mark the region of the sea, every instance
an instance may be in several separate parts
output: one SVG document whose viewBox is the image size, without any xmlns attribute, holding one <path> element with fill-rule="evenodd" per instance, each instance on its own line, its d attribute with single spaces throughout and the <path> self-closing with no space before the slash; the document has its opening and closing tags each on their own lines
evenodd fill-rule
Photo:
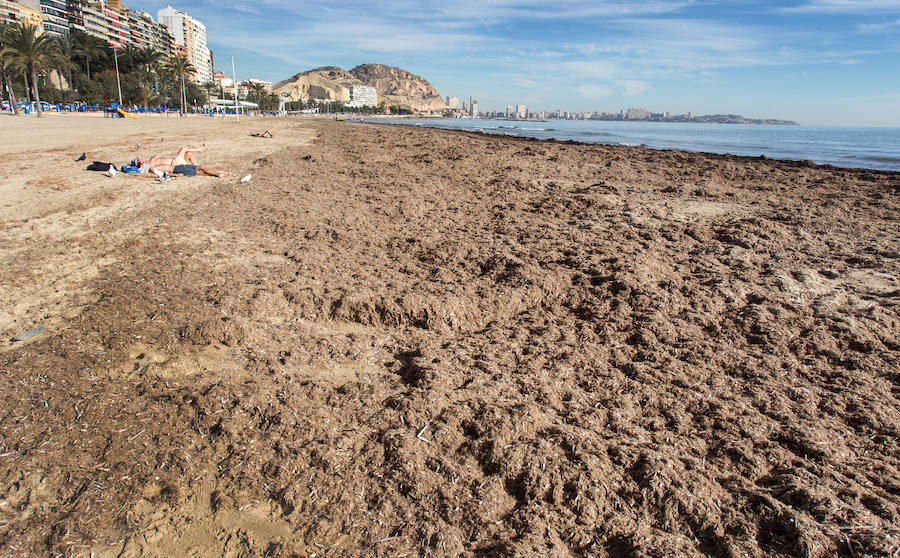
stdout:
<svg viewBox="0 0 900 558">
<path fill-rule="evenodd" d="M 774 159 L 797 160 L 810 160 L 818 164 L 828 164 L 843 167 L 900 171 L 900 127 L 839 127 L 639 122 L 615 121 L 573 121 L 567 120 L 525 121 L 482 119 L 377 119 L 369 122 L 388 124 L 398 124 L 470 131 L 491 134 L 594 143 L 751 156 L 757 157 L 761 155 Z"/>
</svg>

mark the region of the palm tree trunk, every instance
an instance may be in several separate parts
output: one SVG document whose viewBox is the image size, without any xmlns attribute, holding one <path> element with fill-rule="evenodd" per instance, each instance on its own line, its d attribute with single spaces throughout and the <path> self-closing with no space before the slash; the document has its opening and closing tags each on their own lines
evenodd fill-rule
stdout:
<svg viewBox="0 0 900 558">
<path fill-rule="evenodd" d="M 23 74 L 23 83 L 24 83 L 27 100 L 29 103 L 33 102 L 32 92 L 28 80 L 28 73 L 26 70 Z"/>
<path fill-rule="evenodd" d="M 9 74 L 4 66 L 0 70 L 0 78 L 3 82 L 3 85 L 6 89 L 6 93 L 9 98 L 9 108 L 11 108 L 14 114 L 19 115 L 19 105 L 16 104 L 16 95 L 12 89 L 12 82 L 9 78 Z"/>
<path fill-rule="evenodd" d="M 182 74 L 181 81 L 181 111 L 180 115 L 183 116 L 185 108 L 185 101 L 184 80 L 183 76 Z"/>
<path fill-rule="evenodd" d="M 8 74 L 6 79 L 9 96 L 14 115 L 18 116 L 20 111 L 17 100 L 15 95 L 11 78 Z"/>
<path fill-rule="evenodd" d="M 10 105 L 15 115 L 19 115 L 19 110 L 18 108 L 9 73 L 8 73 L 4 67 L 2 74 L 2 78 L 5 85 L 7 89 Z"/>
<path fill-rule="evenodd" d="M 33 64 L 31 67 L 31 76 L 34 89 L 34 93 L 36 105 L 36 117 L 41 117 L 42 115 L 41 105 L 39 95 L 37 76 L 37 72 L 36 68 Z"/>
<path fill-rule="evenodd" d="M 89 56 L 85 56 L 87 72 L 87 77 L 89 81 L 91 80 L 90 69 L 90 58 Z"/>
</svg>

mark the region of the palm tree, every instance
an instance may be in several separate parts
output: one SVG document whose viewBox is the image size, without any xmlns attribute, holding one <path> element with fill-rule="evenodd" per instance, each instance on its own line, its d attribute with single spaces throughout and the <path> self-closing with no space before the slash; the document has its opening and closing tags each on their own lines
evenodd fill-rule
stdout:
<svg viewBox="0 0 900 558">
<path fill-rule="evenodd" d="M 0 23 L 0 88 L 5 87 L 8 93 L 8 98 L 11 107 L 15 115 L 18 115 L 19 111 L 13 88 L 10 74 L 12 69 L 6 58 L 2 54 L 6 46 L 6 42 L 9 32 L 11 31 L 10 26 L 4 23 Z"/>
<path fill-rule="evenodd" d="M 175 93 L 175 77 L 166 65 L 161 65 L 155 70 L 156 84 L 156 88 L 154 91 L 155 96 L 154 101 L 161 106 L 168 108 L 168 101 L 170 97 L 174 97 Z"/>
<path fill-rule="evenodd" d="M 212 92 L 216 87 L 215 83 L 212 81 L 205 81 L 201 86 L 207 93 L 207 99 L 213 98 L 212 97 Z"/>
<path fill-rule="evenodd" d="M 180 81 L 181 91 L 181 103 L 180 114 L 183 114 L 185 109 L 185 80 L 195 73 L 195 69 L 186 56 L 178 54 L 169 59 L 166 65 L 167 69 Z"/>
<path fill-rule="evenodd" d="M 139 63 L 143 78 L 148 86 L 150 86 L 152 94 L 158 92 L 159 88 L 159 75 L 158 71 L 163 53 L 151 47 L 147 47 L 140 50 L 137 59 Z"/>
<path fill-rule="evenodd" d="M 30 75 L 36 104 L 36 116 L 40 117 L 42 113 L 40 101 L 37 76 L 39 69 L 49 66 L 52 60 L 54 52 L 54 43 L 48 35 L 37 35 L 37 26 L 21 23 L 12 28 L 12 32 L 8 34 L 6 45 L 3 51 L 3 56 L 20 64 L 26 68 L 26 73 Z"/>
<path fill-rule="evenodd" d="M 74 46 L 70 36 L 66 35 L 60 35 L 55 37 L 55 54 L 53 62 L 53 66 L 57 70 L 60 83 L 60 89 L 62 92 L 62 73 L 65 72 L 69 88 L 73 89 L 72 70 L 75 66 L 72 60 L 74 53 Z"/>
<path fill-rule="evenodd" d="M 149 102 L 152 97 L 152 92 L 149 86 L 145 83 L 139 83 L 133 90 L 132 99 L 137 105 L 145 107 L 149 104 Z"/>
<path fill-rule="evenodd" d="M 142 63 L 142 57 L 143 49 L 137 47 L 130 43 L 122 49 L 119 58 L 123 73 L 128 73 L 133 71 L 139 67 Z"/>
<path fill-rule="evenodd" d="M 85 60 L 88 80 L 91 80 L 90 61 L 93 59 L 98 59 L 105 56 L 108 48 L 106 42 L 99 38 L 84 32 L 77 32 L 72 40 L 73 44 L 73 54 L 81 57 Z"/>
<path fill-rule="evenodd" d="M 266 107 L 264 105 L 264 98 L 265 86 L 262 84 L 254 82 L 250 82 L 249 87 L 251 93 L 253 97 L 253 101 L 257 103 L 259 110 L 266 110 Z"/>
</svg>

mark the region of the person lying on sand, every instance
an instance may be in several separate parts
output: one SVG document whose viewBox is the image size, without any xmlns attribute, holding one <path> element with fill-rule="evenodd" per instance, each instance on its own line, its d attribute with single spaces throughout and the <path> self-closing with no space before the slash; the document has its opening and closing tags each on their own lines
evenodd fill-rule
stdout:
<svg viewBox="0 0 900 558">
<path fill-rule="evenodd" d="M 160 155 L 154 155 L 148 162 L 149 168 L 152 173 L 157 174 L 160 172 L 175 176 L 199 176 L 224 177 L 228 176 L 228 172 L 217 171 L 207 168 L 199 164 L 195 158 L 194 153 L 203 153 L 206 149 L 205 144 L 200 147 L 194 147 L 186 146 L 181 148 L 174 158 L 167 158 Z"/>
</svg>

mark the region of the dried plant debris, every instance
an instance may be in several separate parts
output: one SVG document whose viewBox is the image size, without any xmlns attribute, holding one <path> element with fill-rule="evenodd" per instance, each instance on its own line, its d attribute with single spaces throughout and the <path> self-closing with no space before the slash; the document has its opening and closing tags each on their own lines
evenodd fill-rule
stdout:
<svg viewBox="0 0 900 558">
<path fill-rule="evenodd" d="M 80 287 L 91 294 L 62 329 L 0 353 L 0 547 L 15 555 L 522 556 L 896 556 L 900 547 L 900 298 L 900 211 L 895 176 L 751 158 L 549 142 L 420 129 L 315 123 L 316 143 L 270 156 L 254 165 L 252 189 L 224 183 L 182 191 L 134 216 L 145 234 L 116 236 L 112 219 L 101 230 L 118 254 Z M 278 138 L 293 133 L 282 123 Z"/>
</svg>

